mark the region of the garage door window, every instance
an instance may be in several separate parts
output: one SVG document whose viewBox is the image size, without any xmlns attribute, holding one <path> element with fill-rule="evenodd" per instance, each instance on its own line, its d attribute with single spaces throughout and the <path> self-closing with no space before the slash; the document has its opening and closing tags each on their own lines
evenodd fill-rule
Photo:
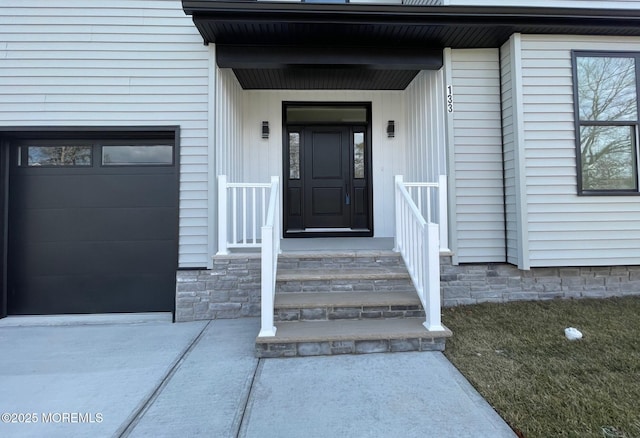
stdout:
<svg viewBox="0 0 640 438">
<path fill-rule="evenodd" d="M 91 166 L 92 162 L 92 147 L 89 145 L 75 145 L 71 146 L 27 146 L 27 162 L 28 166 Z"/>
<path fill-rule="evenodd" d="M 133 146 L 125 145 L 118 145 L 116 146 L 102 146 L 102 164 L 108 166 L 135 165 L 135 166 L 148 165 L 173 165 L 173 147 L 170 145 L 137 145 Z"/>
</svg>

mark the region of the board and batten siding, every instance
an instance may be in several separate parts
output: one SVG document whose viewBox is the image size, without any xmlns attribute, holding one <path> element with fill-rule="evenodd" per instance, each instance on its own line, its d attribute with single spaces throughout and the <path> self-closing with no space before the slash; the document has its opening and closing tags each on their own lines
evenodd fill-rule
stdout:
<svg viewBox="0 0 640 438">
<path fill-rule="evenodd" d="M 526 191 L 526 224 L 530 267 L 557 266 L 583 266 L 640 264 L 640 202 L 638 196 L 578 196 L 571 56 L 571 50 L 618 51 L 640 51 L 640 38 L 552 35 L 521 35 L 521 63 L 523 136 L 521 146 L 524 173 L 522 181 Z"/>
<path fill-rule="evenodd" d="M 415 5 L 434 6 L 442 6 L 443 4 L 443 0 L 403 0 L 402 4 L 411 5 Z"/>
<path fill-rule="evenodd" d="M 451 151 L 450 165 L 452 174 L 452 225 L 454 229 L 451 243 L 454 263 L 505 262 L 505 236 L 501 115 L 499 49 L 456 49 L 451 51 L 450 60 L 446 66 L 451 71 L 446 75 L 451 82 L 453 95 L 453 110 L 448 119 L 452 123 L 450 143 Z"/>
<path fill-rule="evenodd" d="M 436 71 L 421 71 L 406 89 L 407 123 L 407 163 L 404 181 L 437 182 L 439 175 L 447 175 L 446 159 L 445 102 L 444 80 L 443 69 Z"/>
<path fill-rule="evenodd" d="M 371 102 L 372 110 L 372 145 L 374 232 L 374 237 L 393 237 L 395 232 L 394 223 L 394 175 L 405 173 L 405 144 L 406 138 L 405 95 L 403 91 L 318 90 L 244 90 L 243 145 L 243 155 L 251 159 L 244 160 L 243 172 L 247 181 L 256 182 L 268 182 L 271 175 L 283 176 L 282 163 L 283 135 L 282 130 L 282 102 Z M 394 120 L 396 124 L 396 137 L 387 139 L 386 130 L 387 120 Z M 270 139 L 261 139 L 260 128 L 262 121 L 268 121 L 270 128 Z"/>
<path fill-rule="evenodd" d="M 181 128 L 180 151 L 180 224 L 179 267 L 198 267 L 207 265 L 207 205 L 208 190 L 207 139 L 209 52 L 189 17 L 185 16 L 180 0 L 93 0 L 89 2 L 77 0 L 3 0 L 0 5 L 0 124 L 4 126 L 104 126 L 177 125 Z"/>
<path fill-rule="evenodd" d="M 405 90 L 406 98 L 407 132 L 405 182 L 439 182 L 439 175 L 448 175 L 447 164 L 447 157 L 446 105 L 444 68 L 434 71 L 429 70 L 420 72 Z M 429 206 L 425 201 L 423 205 L 423 215 L 428 219 L 428 207 L 433 213 L 432 219 L 439 216 L 439 209 L 438 200 L 435 196 Z M 440 242 L 440 250 L 448 250 L 448 242 Z"/>
<path fill-rule="evenodd" d="M 232 70 L 228 69 L 221 69 L 215 66 L 215 93 L 214 97 L 215 114 L 214 118 L 215 122 L 215 147 L 216 175 L 226 175 L 229 182 L 257 182 L 245 180 L 243 170 L 243 91 Z"/>
</svg>

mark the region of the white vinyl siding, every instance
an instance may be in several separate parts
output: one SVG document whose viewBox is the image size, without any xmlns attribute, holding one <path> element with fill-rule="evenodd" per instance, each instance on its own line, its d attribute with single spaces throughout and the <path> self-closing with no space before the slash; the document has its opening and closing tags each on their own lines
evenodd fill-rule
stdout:
<svg viewBox="0 0 640 438">
<path fill-rule="evenodd" d="M 502 46 L 500 53 L 501 75 L 502 114 L 504 173 L 505 197 L 506 238 L 507 262 L 517 265 L 518 261 L 517 221 L 516 178 L 515 148 L 517 144 L 515 136 L 517 128 L 515 123 L 514 86 L 513 70 L 512 65 L 513 59 L 510 40 Z"/>
<path fill-rule="evenodd" d="M 628 51 L 640 52 L 640 38 L 581 36 L 557 36 L 521 35 L 521 43 L 524 131 L 524 161 L 527 203 L 527 219 L 530 266 L 559 266 L 640 264 L 640 198 L 636 196 L 577 196 L 577 174 L 571 57 L 571 50 Z"/>
<path fill-rule="evenodd" d="M 75 0 L 3 0 L 0 9 L 0 126 L 110 126 L 179 125 L 181 129 L 180 150 L 180 227 L 179 266 L 184 267 L 198 267 L 207 265 L 207 200 L 208 194 L 207 137 L 209 54 L 190 18 L 184 15 L 180 0 L 94 0 L 90 2 Z"/>
<path fill-rule="evenodd" d="M 499 53 L 498 49 L 451 50 L 451 78 L 453 90 L 453 160 L 455 216 L 453 225 L 456 231 L 454 246 L 454 262 L 461 263 L 484 262 L 505 262 L 504 194 L 503 185 Z"/>
<path fill-rule="evenodd" d="M 640 9 L 640 1 L 636 0 L 442 0 L 444 5 L 459 6 L 475 6 L 534 7 L 579 8 L 598 9 Z"/>
<path fill-rule="evenodd" d="M 525 182 L 523 177 L 519 177 L 523 174 L 521 140 L 523 135 L 522 94 L 520 35 L 516 34 L 512 36 L 508 42 L 501 47 L 501 89 L 502 97 L 504 178 L 507 261 L 523 269 L 528 269 L 528 241 L 526 235 L 527 227 L 523 220 L 526 215 L 526 195 L 523 191 Z"/>
</svg>

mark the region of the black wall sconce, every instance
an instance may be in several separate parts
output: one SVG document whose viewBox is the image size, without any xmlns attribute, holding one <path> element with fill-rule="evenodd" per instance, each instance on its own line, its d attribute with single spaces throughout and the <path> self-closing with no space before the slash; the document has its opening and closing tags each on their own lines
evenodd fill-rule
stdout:
<svg viewBox="0 0 640 438">
<path fill-rule="evenodd" d="M 395 123 L 393 120 L 389 120 L 386 129 L 388 138 L 394 138 L 395 136 Z"/>
<path fill-rule="evenodd" d="M 262 121 L 262 129 L 261 131 L 263 140 L 264 139 L 268 139 L 269 137 L 270 130 L 269 129 L 269 122 L 267 121 Z"/>
</svg>

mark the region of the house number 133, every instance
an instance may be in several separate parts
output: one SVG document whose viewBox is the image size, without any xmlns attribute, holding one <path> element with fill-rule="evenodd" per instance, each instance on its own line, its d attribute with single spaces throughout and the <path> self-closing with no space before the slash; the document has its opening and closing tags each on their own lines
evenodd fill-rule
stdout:
<svg viewBox="0 0 640 438">
<path fill-rule="evenodd" d="M 450 86 L 447 86 L 447 112 L 452 113 L 453 111 L 453 99 L 452 86 L 448 85 Z"/>
</svg>

